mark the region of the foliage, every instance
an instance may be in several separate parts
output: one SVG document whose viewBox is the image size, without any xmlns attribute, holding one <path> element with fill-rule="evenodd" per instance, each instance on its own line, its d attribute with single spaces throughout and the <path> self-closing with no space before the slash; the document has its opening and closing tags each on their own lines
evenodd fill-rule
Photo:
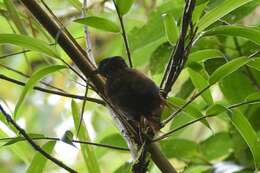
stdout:
<svg viewBox="0 0 260 173">
<path fill-rule="evenodd" d="M 176 82 L 168 99 L 170 105 L 163 111 L 163 119 L 167 118 L 200 92 L 202 93 L 177 115 L 170 124 L 160 131 L 165 132 L 184 126 L 165 139 L 159 141 L 162 150 L 174 166 L 181 172 L 190 173 L 214 172 L 218 164 L 224 162 L 231 162 L 248 169 L 243 172 L 252 172 L 260 168 L 260 120 L 259 116 L 260 106 L 260 38 L 260 23 L 259 8 L 260 0 L 198 0 L 193 15 L 194 26 L 198 28 L 195 41 L 185 66 Z M 31 138 L 47 138 L 36 141 L 42 146 L 44 150 L 80 172 L 130 172 L 130 152 L 83 144 L 79 145 L 72 141 L 77 138 L 76 133 L 83 100 L 60 96 L 56 93 L 71 94 L 84 97 L 85 87 L 85 82 L 78 70 L 70 59 L 57 43 L 58 34 L 54 40 L 19 1 L 3 0 L 0 3 L 0 44 L 0 104 L 15 116 L 17 123 L 24 128 Z M 184 0 L 126 0 L 115 0 L 119 14 L 124 24 L 134 67 L 143 72 L 159 85 L 161 81 L 171 53 L 174 49 L 180 33 L 181 19 L 184 6 Z M 88 1 L 87 16 L 82 16 L 82 0 L 55 0 L 45 2 L 82 47 L 86 47 L 84 27 L 88 26 L 92 47 L 92 51 L 97 62 L 106 57 L 117 55 L 121 55 L 127 60 L 121 25 L 112 0 L 106 1 Z M 14 127 L 9 124 L 0 112 L 0 141 L 2 145 L 0 152 L 1 172 L 45 172 L 64 171 L 30 148 Z M 126 148 L 127 146 L 120 133 L 115 126 L 108 110 L 104 106 L 87 100 L 84 112 L 84 119 L 86 123 L 82 125 L 78 135 L 79 140 L 105 144 Z M 35 86 L 55 91 L 52 95 L 36 90 Z M 100 99 L 94 91 L 89 88 L 88 97 Z M 160 172 L 153 163 L 148 167 L 151 173 Z M 47 136 L 60 138 L 60 141 L 51 141 Z M 200 122 L 185 126 L 188 123 L 200 118 Z M 24 88 L 17 84 L 24 81 Z M 205 116 L 215 116 L 203 118 Z"/>
</svg>

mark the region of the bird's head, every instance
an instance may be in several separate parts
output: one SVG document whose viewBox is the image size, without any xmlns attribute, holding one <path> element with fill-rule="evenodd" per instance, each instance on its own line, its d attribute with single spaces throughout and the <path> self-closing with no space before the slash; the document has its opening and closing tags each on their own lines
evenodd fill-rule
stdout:
<svg viewBox="0 0 260 173">
<path fill-rule="evenodd" d="M 99 63 L 97 71 L 98 73 L 107 78 L 111 77 L 119 73 L 120 73 L 121 70 L 124 70 L 128 68 L 128 67 L 123 58 L 119 56 L 113 56 L 115 57 L 110 57 L 103 60 Z"/>
</svg>

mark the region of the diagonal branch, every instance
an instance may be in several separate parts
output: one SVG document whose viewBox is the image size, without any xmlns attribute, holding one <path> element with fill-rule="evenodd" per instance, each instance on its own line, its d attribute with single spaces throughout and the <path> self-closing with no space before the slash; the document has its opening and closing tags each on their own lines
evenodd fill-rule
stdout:
<svg viewBox="0 0 260 173">
<path fill-rule="evenodd" d="M 77 173 L 77 172 L 63 163 L 59 160 L 55 158 L 48 153 L 43 150 L 40 146 L 35 143 L 25 131 L 25 130 L 20 127 L 12 118 L 3 108 L 1 104 L 0 105 L 0 110 L 5 117 L 7 121 L 11 123 L 19 132 L 25 138 L 28 143 L 30 143 L 33 148 L 40 153 L 49 160 L 56 164 L 57 165 L 63 168 L 69 172 L 73 173 Z"/>
<path fill-rule="evenodd" d="M 168 64 L 162 80 L 160 86 L 163 92 L 162 93 L 163 97 L 166 98 L 172 87 L 174 83 L 178 77 L 185 64 L 187 58 L 196 32 L 193 32 L 192 21 L 192 14 L 195 7 L 195 0 L 187 0 L 186 3 L 183 14 L 181 30 L 180 36 L 174 49 L 171 54 L 170 60 Z M 190 26 L 191 33 L 190 38 L 190 42 L 186 48 L 185 45 L 185 40 L 188 33 L 188 29 L 190 25 L 191 27 Z"/>
<path fill-rule="evenodd" d="M 70 98 L 78 99 L 82 100 L 86 100 L 100 104 L 105 106 L 107 104 L 104 101 L 94 98 L 82 96 L 71 94 L 66 93 L 58 91 L 51 90 L 35 86 L 33 89 L 43 92 L 57 95 Z M 21 86 L 25 86 L 25 83 L 17 80 L 15 79 L 13 79 L 2 74 L 0 74 L 0 79 L 2 79 L 16 84 Z"/>
<path fill-rule="evenodd" d="M 81 71 L 95 87 L 96 92 L 106 101 L 107 105 L 111 108 L 113 113 L 112 116 L 120 131 L 125 138 L 133 158 L 138 154 L 136 146 L 136 141 L 138 138 L 137 133 L 134 127 L 130 125 L 121 111 L 110 103 L 106 98 L 104 92 L 104 82 L 103 78 L 99 75 L 95 75 L 96 67 L 91 61 L 87 54 L 79 45 L 66 29 L 67 28 L 61 28 L 55 19 L 50 17 L 49 14 L 44 11 L 35 0 L 20 0 L 25 6 L 45 28 L 49 32 L 53 38 L 56 38 L 58 43 L 64 50 Z M 176 173 L 176 171 L 165 157 L 163 160 L 164 155 L 158 155 L 159 150 L 156 145 L 149 145 L 150 149 L 149 151 L 153 157 L 161 157 L 156 160 L 160 160 L 155 164 L 162 170 L 164 170 L 165 162 L 167 162 L 168 168 L 166 173 Z M 155 149 L 157 153 L 154 153 Z"/>
</svg>

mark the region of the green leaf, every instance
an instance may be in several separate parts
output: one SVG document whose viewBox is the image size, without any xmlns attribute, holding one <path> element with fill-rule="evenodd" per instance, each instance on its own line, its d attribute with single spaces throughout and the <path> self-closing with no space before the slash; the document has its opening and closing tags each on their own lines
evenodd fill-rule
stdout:
<svg viewBox="0 0 260 173">
<path fill-rule="evenodd" d="M 228 110 L 225 106 L 219 104 L 215 104 L 211 106 L 207 109 L 206 114 L 207 115 L 217 115 L 222 113 Z"/>
<path fill-rule="evenodd" d="M 17 11 L 13 2 L 14 1 L 8 0 L 4 0 L 4 2 L 10 15 L 10 17 L 21 34 L 27 35 L 27 33 L 26 29 L 23 24 L 22 20 L 21 20 Z"/>
<path fill-rule="evenodd" d="M 189 55 L 187 63 L 186 62 L 187 66 L 188 66 L 194 62 L 198 62 L 197 63 L 206 61 L 206 60 L 218 57 L 222 57 L 224 56 L 222 52 L 220 50 L 216 49 L 203 49 L 205 50 L 200 50 L 192 53 Z"/>
<path fill-rule="evenodd" d="M 14 116 L 15 119 L 19 113 L 20 112 L 18 112 L 23 102 L 30 91 L 31 91 L 38 81 L 39 81 L 44 77 L 49 74 L 55 72 L 59 70 L 67 68 L 65 67 L 67 66 L 59 65 L 50 65 L 52 66 L 45 67 L 39 70 L 33 74 L 27 82 L 23 89 L 23 90 L 19 98 L 15 107 Z"/>
<path fill-rule="evenodd" d="M 160 144 L 162 149 L 168 158 L 176 158 L 180 159 L 191 160 L 197 155 L 198 151 L 198 145 L 194 142 L 189 140 L 183 139 L 173 138 L 175 139 L 165 140 L 161 141 Z"/>
<path fill-rule="evenodd" d="M 204 116 L 197 108 L 194 104 L 190 103 L 192 104 L 190 104 L 184 108 L 184 112 L 188 113 L 189 114 L 195 118 L 199 118 Z M 186 101 L 180 98 L 176 97 L 171 97 L 166 101 L 170 101 L 170 103 L 177 106 L 178 107 L 182 107 L 186 102 Z M 200 121 L 202 122 L 202 123 L 209 128 L 210 128 L 210 126 L 208 122 L 206 122 L 208 121 L 204 119 Z"/>
<path fill-rule="evenodd" d="M 121 135 L 117 133 L 115 134 L 113 134 L 103 137 L 96 142 L 106 144 L 118 146 L 120 147 L 124 147 L 127 148 L 127 145 L 125 141 Z M 99 159 L 100 158 L 106 153 L 110 151 L 105 148 L 99 147 L 97 147 L 95 151 L 96 151 L 96 155 Z"/>
<path fill-rule="evenodd" d="M 221 132 L 211 136 L 204 141 L 200 143 L 200 150 L 203 154 L 207 160 L 211 161 L 214 160 L 222 160 L 231 154 L 233 150 L 233 142 L 228 132 Z"/>
<path fill-rule="evenodd" d="M 89 172 L 94 173 L 100 173 L 99 165 L 98 164 L 93 148 L 89 145 L 87 145 L 81 144 L 81 152 L 83 156 L 84 160 Z M 74 122 L 74 126 L 76 130 L 79 126 L 80 122 L 80 116 L 79 109 L 77 104 L 73 99 L 71 103 L 71 108 Z M 78 136 L 80 141 L 90 141 L 89 134 L 86 127 L 84 123 L 82 123 L 81 126 Z"/>
<path fill-rule="evenodd" d="M 25 139 L 25 138 L 21 136 L 17 136 L 19 137 L 16 137 L 12 139 L 8 140 L 8 142 L 1 146 L 6 146 L 14 144 L 18 142 L 26 140 Z M 31 138 L 35 138 L 44 137 L 44 135 L 40 134 L 28 134 Z"/>
<path fill-rule="evenodd" d="M 259 103 L 260 101 L 260 92 L 256 92 L 256 93 L 251 94 L 247 97 L 245 101 L 250 102 Z"/>
<path fill-rule="evenodd" d="M 260 57 L 254 57 L 254 59 L 248 63 L 248 67 L 249 66 L 259 71 L 260 71 Z"/>
<path fill-rule="evenodd" d="M 184 171 L 182 172 L 185 173 L 205 173 L 209 171 L 211 168 L 212 170 L 212 167 L 207 165 L 193 165 L 195 166 L 190 166 L 186 167 Z"/>
<path fill-rule="evenodd" d="M 233 112 L 230 116 L 232 123 L 243 138 L 249 147 L 254 159 L 255 165 L 255 167 L 259 167 L 260 165 L 260 145 L 255 131 L 248 120 L 247 119 L 241 112 L 237 110 L 233 110 Z"/>
<path fill-rule="evenodd" d="M 253 0 L 226 0 L 226 1 L 222 3 L 215 8 L 211 10 L 207 13 L 199 20 L 198 25 L 198 32 L 200 32 L 207 28 L 209 26 L 214 23 L 218 20 L 232 11 L 242 6 L 243 5 L 248 3 L 252 1 Z"/>
<path fill-rule="evenodd" d="M 82 18 L 74 20 L 74 22 L 86 25 L 90 27 L 91 27 L 105 31 L 113 32 L 115 33 L 119 33 L 120 31 L 120 29 L 117 24 L 107 19 L 99 17 L 94 16 L 90 16 L 88 17 Z"/>
<path fill-rule="evenodd" d="M 126 14 L 130 9 L 134 2 L 134 0 L 116 0 L 116 3 L 120 13 L 121 16 L 122 14 L 122 16 Z"/>
<path fill-rule="evenodd" d="M 59 56 L 56 51 L 45 42 L 34 38 L 22 35 L 14 34 L 0 34 L 0 43 L 7 43 L 11 44 L 24 48 L 39 52 L 55 58 L 59 58 Z"/>
<path fill-rule="evenodd" d="M 251 41 L 259 45 L 260 43 L 260 28 L 253 27 L 239 26 L 219 26 L 221 27 L 216 27 L 211 29 L 203 34 L 203 36 L 223 35 L 238 37 L 242 37 Z"/>
<path fill-rule="evenodd" d="M 41 154 L 42 153 L 37 152 L 34 156 L 34 157 L 29 167 L 26 172 L 27 173 L 42 173 L 45 167 L 48 160 L 48 159 Z M 43 145 L 42 149 L 48 153 L 51 154 L 55 146 L 56 142 L 57 141 L 51 141 L 47 142 L 47 143 Z"/>
<path fill-rule="evenodd" d="M 177 26 L 177 22 L 176 22 L 174 17 L 173 16 L 173 15 L 165 13 L 165 14 L 162 15 L 163 20 L 164 24 L 164 28 L 169 42 L 173 45 L 175 45 L 177 40 L 179 36 L 179 30 Z"/>
<path fill-rule="evenodd" d="M 234 60 L 230 61 L 217 69 L 217 71 L 216 69 L 210 77 L 209 82 L 212 85 L 217 82 L 224 78 L 230 74 L 237 70 L 241 67 L 246 64 L 250 61 L 250 59 L 245 57 L 239 57 L 241 58 L 232 59 Z"/>
<path fill-rule="evenodd" d="M 78 10 L 82 10 L 82 6 L 83 7 L 81 2 L 78 0 L 67 0 Z"/>
<path fill-rule="evenodd" d="M 132 171 L 131 167 L 132 169 L 132 167 L 131 163 L 127 162 L 125 163 L 119 167 L 119 168 L 114 171 L 114 173 L 131 173 Z"/>
<path fill-rule="evenodd" d="M 193 84 L 198 90 L 199 92 L 201 91 L 208 86 L 209 86 L 209 83 L 201 74 L 190 68 L 188 68 L 188 70 L 191 80 Z M 209 104 L 213 104 L 213 99 L 210 91 L 209 89 L 205 91 L 202 94 L 203 99 Z"/>
</svg>

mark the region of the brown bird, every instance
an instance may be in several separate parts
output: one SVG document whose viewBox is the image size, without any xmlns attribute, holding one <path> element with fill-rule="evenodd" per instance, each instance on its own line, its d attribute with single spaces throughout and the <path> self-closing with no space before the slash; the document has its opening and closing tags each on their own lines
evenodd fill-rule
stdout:
<svg viewBox="0 0 260 173">
<path fill-rule="evenodd" d="M 136 70 L 129 68 L 122 57 L 118 56 L 110 57 L 105 59 L 100 62 L 97 70 L 99 74 L 106 78 L 105 93 L 108 98 L 113 104 L 117 106 L 122 110 L 129 120 L 131 120 L 140 123 L 142 117 L 144 117 L 149 125 L 154 132 L 159 131 L 161 127 L 160 120 L 160 116 L 163 108 L 165 104 L 164 99 L 161 97 L 159 89 L 153 81 L 147 77 L 142 73 Z"/>
</svg>

